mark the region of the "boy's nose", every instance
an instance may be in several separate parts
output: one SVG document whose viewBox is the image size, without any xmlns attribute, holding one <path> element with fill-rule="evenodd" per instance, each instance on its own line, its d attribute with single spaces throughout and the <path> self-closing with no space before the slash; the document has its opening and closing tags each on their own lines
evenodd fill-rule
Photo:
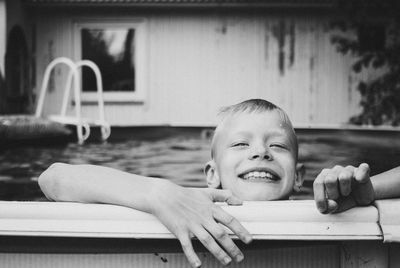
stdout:
<svg viewBox="0 0 400 268">
<path fill-rule="evenodd" d="M 251 156 L 250 158 L 251 160 L 256 159 L 261 159 L 272 160 L 272 156 L 268 149 L 265 147 L 259 147 L 257 148 L 253 148 L 255 149 L 251 152 Z"/>
</svg>

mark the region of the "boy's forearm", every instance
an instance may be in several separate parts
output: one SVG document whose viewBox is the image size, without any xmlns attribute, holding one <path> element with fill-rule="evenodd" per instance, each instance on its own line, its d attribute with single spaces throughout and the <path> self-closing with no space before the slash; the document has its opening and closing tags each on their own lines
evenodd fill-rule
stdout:
<svg viewBox="0 0 400 268">
<path fill-rule="evenodd" d="M 371 178 L 372 183 L 375 193 L 375 200 L 382 199 L 400 197 L 400 167 L 398 167 L 379 174 L 372 177 Z"/>
<path fill-rule="evenodd" d="M 153 214 L 177 237 L 183 246 L 184 252 L 192 266 L 198 267 L 202 263 L 193 249 L 190 238 L 192 236 L 198 237 L 205 247 L 224 264 L 228 264 L 233 258 L 237 261 L 243 260 L 243 255 L 228 235 L 220 225 L 224 225 L 233 231 L 242 241 L 247 243 L 251 241 L 251 236 L 239 222 L 214 203 L 213 200 L 225 201 L 231 204 L 239 204 L 240 200 L 233 197 L 231 193 L 224 190 L 209 189 L 209 191 L 198 189 L 184 188 L 166 180 L 135 175 L 109 168 L 90 165 L 78 165 L 54 164 L 39 177 L 39 185 L 46 196 L 50 199 L 58 201 L 95 202 L 115 204 L 129 207 Z"/>
<path fill-rule="evenodd" d="M 39 176 L 39 184 L 43 192 L 49 199 L 57 201 L 67 201 L 93 203 L 106 203 L 127 206 L 147 212 L 151 212 L 151 200 L 154 192 L 169 182 L 158 178 L 150 178 L 124 172 L 110 168 L 92 165 L 74 165 L 55 163 Z"/>
</svg>

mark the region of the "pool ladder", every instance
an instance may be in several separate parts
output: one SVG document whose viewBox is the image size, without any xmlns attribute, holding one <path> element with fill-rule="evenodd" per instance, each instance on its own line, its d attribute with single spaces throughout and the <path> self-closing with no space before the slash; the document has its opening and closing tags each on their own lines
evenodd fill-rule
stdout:
<svg viewBox="0 0 400 268">
<path fill-rule="evenodd" d="M 100 71 L 97 65 L 93 62 L 89 60 L 83 60 L 75 62 L 68 58 L 64 57 L 59 57 L 50 62 L 45 71 L 41 89 L 35 114 L 36 117 L 41 117 L 43 111 L 44 101 L 50 78 L 51 72 L 58 64 L 66 64 L 69 68 L 60 114 L 58 115 L 52 115 L 48 116 L 49 120 L 61 123 L 67 125 L 76 125 L 78 142 L 81 144 L 90 136 L 90 126 L 99 126 L 101 131 L 101 139 L 105 140 L 111 135 L 111 128 L 109 123 L 105 121 L 103 90 L 102 79 Z M 83 67 L 89 67 L 94 72 L 96 79 L 98 106 L 99 118 L 97 119 L 82 118 L 81 109 L 81 99 L 80 74 L 78 70 Z M 72 85 L 74 90 L 75 116 L 68 116 L 67 113 L 68 102 Z"/>
</svg>

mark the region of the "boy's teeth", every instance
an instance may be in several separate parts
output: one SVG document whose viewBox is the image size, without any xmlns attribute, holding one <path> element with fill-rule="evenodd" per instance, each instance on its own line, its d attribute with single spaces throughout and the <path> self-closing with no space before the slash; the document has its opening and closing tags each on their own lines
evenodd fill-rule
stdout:
<svg viewBox="0 0 400 268">
<path fill-rule="evenodd" d="M 245 179 L 256 178 L 269 179 L 273 179 L 273 175 L 271 173 L 262 171 L 261 172 L 255 171 L 254 172 L 250 172 L 244 175 L 243 178 Z"/>
</svg>

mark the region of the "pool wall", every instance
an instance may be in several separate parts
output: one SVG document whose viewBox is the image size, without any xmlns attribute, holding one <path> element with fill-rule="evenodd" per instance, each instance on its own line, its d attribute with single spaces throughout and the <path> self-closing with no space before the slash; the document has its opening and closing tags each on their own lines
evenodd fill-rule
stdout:
<svg viewBox="0 0 400 268">
<path fill-rule="evenodd" d="M 188 263 L 181 251 L 179 243 L 159 221 L 151 215 L 139 211 L 111 205 L 40 202 L 10 202 L 2 201 L 0 205 L 0 264 L 5 267 L 189 267 Z M 383 243 L 384 235 L 380 227 L 378 209 L 373 206 L 352 209 L 344 213 L 333 215 L 321 215 L 315 208 L 312 200 L 300 201 L 254 202 L 247 202 L 242 206 L 233 207 L 221 204 L 222 208 L 237 218 L 252 233 L 254 240 L 252 244 L 246 245 L 238 242 L 245 255 L 245 262 L 235 266 L 245 267 L 397 267 L 400 263 L 400 248 L 398 244 Z M 195 247 L 203 263 L 203 267 L 220 267 L 219 263 L 200 245 L 198 241 L 194 240 Z"/>
</svg>

